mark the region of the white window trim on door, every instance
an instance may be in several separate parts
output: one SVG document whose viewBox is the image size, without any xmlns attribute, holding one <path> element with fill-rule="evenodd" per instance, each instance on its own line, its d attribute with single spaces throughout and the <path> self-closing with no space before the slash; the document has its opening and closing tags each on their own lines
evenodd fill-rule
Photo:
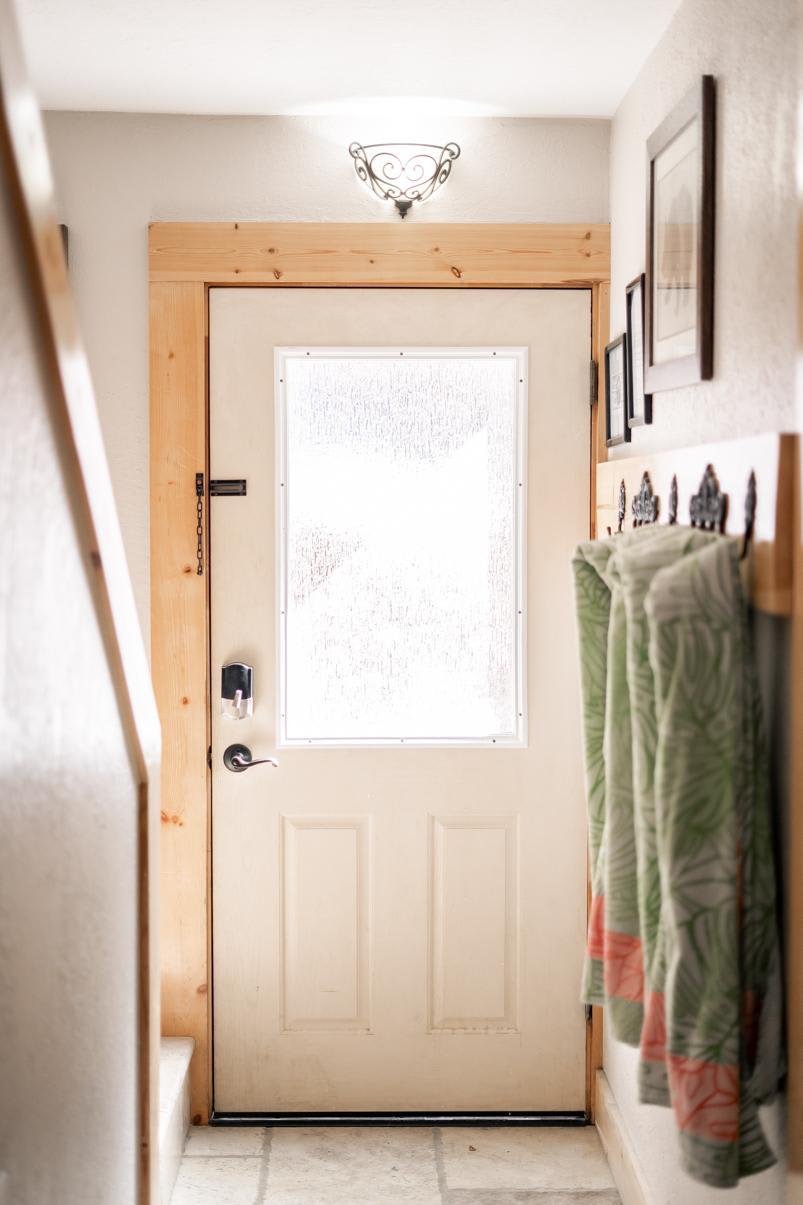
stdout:
<svg viewBox="0 0 803 1205">
<path fill-rule="evenodd" d="M 526 748 L 528 743 L 526 670 L 527 664 L 527 529 L 528 395 L 528 351 L 526 347 L 497 346 L 458 347 L 419 346 L 373 347 L 281 347 L 275 349 L 276 453 L 277 579 L 280 603 L 277 609 L 277 748 L 422 747 Z M 287 522 L 286 491 L 281 485 L 287 480 L 286 395 L 287 365 L 292 359 L 321 358 L 374 358 L 395 359 L 400 356 L 408 358 L 512 358 L 516 365 L 516 460 L 515 547 L 516 565 L 514 630 L 515 634 L 515 688 L 517 727 L 513 734 L 490 734 L 486 737 L 400 738 L 290 738 L 286 732 L 286 674 Z"/>
</svg>

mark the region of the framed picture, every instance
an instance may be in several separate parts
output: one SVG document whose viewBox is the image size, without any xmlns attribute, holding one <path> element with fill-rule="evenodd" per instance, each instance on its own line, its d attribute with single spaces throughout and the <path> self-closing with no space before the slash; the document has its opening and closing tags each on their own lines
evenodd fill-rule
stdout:
<svg viewBox="0 0 803 1205">
<path fill-rule="evenodd" d="M 625 442 L 629 442 L 631 438 L 630 428 L 627 421 L 628 407 L 627 338 L 626 334 L 622 334 L 605 348 L 606 423 L 606 445 L 610 447 Z"/>
<path fill-rule="evenodd" d="M 652 396 L 645 393 L 644 360 L 644 312 L 645 278 L 643 273 L 633 280 L 626 289 L 627 374 L 628 378 L 628 424 L 630 428 L 646 423 L 652 423 Z"/>
<path fill-rule="evenodd" d="M 715 121 L 715 84 L 713 76 L 705 76 L 648 139 L 648 191 L 645 308 L 645 387 L 649 394 L 710 379 L 713 373 Z"/>
</svg>

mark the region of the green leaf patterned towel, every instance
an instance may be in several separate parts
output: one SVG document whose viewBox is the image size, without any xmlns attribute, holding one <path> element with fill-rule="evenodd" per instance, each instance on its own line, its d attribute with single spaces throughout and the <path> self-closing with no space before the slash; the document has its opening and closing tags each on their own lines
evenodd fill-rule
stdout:
<svg viewBox="0 0 803 1205">
<path fill-rule="evenodd" d="M 607 1006 L 614 1035 L 641 1048 L 639 1089 L 642 1101 L 673 1106 L 678 1124 L 684 1165 L 697 1180 L 724 1188 L 774 1162 L 761 1130 L 756 1106 L 774 1094 L 780 1069 L 780 982 L 766 758 L 736 546 L 724 537 L 680 527 L 650 527 L 607 541 L 582 544 L 574 558 L 583 694 L 592 891 L 584 999 Z"/>
</svg>

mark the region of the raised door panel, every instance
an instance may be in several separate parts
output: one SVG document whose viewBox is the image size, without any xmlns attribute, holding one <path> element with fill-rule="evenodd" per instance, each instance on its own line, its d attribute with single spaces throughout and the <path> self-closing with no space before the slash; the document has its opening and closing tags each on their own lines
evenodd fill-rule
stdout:
<svg viewBox="0 0 803 1205">
<path fill-rule="evenodd" d="M 370 1026 L 370 829 L 368 817 L 283 817 L 282 916 L 282 1027 L 285 1031 L 368 1030 Z"/>
<path fill-rule="evenodd" d="M 430 974 L 430 1026 L 433 1030 L 510 1031 L 517 1029 L 518 975 L 518 933 L 517 818 L 435 817 L 431 821 Z"/>
</svg>

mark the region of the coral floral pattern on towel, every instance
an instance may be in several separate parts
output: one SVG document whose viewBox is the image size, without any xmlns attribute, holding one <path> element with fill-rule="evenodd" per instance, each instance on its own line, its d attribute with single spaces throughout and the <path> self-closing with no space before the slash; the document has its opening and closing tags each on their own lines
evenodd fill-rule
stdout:
<svg viewBox="0 0 803 1205">
<path fill-rule="evenodd" d="M 666 1028 L 664 998 L 663 993 L 653 991 L 648 994 L 641 1039 L 641 1059 L 650 1062 L 664 1063 L 666 1058 Z"/>
<path fill-rule="evenodd" d="M 592 896 L 588 925 L 587 944 L 588 956 L 593 959 L 603 959 L 605 950 L 604 913 L 604 896 Z"/>
<path fill-rule="evenodd" d="M 589 920 L 587 946 L 589 958 L 604 960 L 604 980 L 606 996 L 637 1002 L 643 1001 L 644 992 L 644 976 L 641 938 L 604 929 L 604 897 L 596 896 L 592 898 Z"/>
<path fill-rule="evenodd" d="M 642 1002 L 644 994 L 644 977 L 641 940 L 637 937 L 605 930 L 604 939 L 604 981 L 607 996 L 635 1002 Z"/>
<path fill-rule="evenodd" d="M 682 1132 L 713 1141 L 735 1143 L 739 1135 L 739 1070 L 737 1066 L 716 1063 L 670 1054 L 667 1059 L 673 1106 L 679 1128 Z"/>
</svg>

